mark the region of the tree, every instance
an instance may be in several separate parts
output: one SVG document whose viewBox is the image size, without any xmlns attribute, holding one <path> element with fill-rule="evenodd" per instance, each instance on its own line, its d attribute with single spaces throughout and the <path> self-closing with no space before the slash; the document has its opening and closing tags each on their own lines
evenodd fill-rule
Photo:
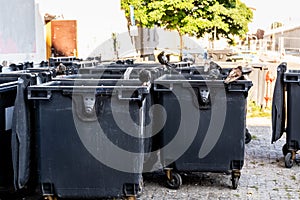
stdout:
<svg viewBox="0 0 300 200">
<path fill-rule="evenodd" d="M 251 21 L 253 17 L 253 14 L 251 10 L 243 3 L 239 0 L 233 1 L 228 0 L 230 1 L 223 1 L 223 4 L 220 4 L 221 1 L 216 1 L 216 3 L 212 6 L 211 6 L 209 10 L 209 14 L 207 15 L 212 22 L 214 27 L 216 27 L 217 35 L 217 37 L 222 36 L 227 38 L 232 41 L 233 36 L 236 35 L 242 37 L 244 37 L 248 31 L 248 25 Z M 211 29 L 207 31 L 212 31 L 212 29 Z"/>
<path fill-rule="evenodd" d="M 186 34 L 192 36 L 201 37 L 206 33 L 214 33 L 218 38 L 221 36 L 231 39 L 234 35 L 243 36 L 248 32 L 248 23 L 251 22 L 253 15 L 252 11 L 243 3 L 239 0 L 121 0 L 121 6 L 125 11 L 129 24 L 130 22 L 129 17 L 130 13 L 129 9 L 129 5 L 133 5 L 135 9 L 135 17 L 138 26 L 151 28 L 155 25 L 170 30 L 176 30 L 180 37 L 180 49 L 182 53 L 182 46 L 183 48 L 182 40 L 182 36 Z"/>
</svg>

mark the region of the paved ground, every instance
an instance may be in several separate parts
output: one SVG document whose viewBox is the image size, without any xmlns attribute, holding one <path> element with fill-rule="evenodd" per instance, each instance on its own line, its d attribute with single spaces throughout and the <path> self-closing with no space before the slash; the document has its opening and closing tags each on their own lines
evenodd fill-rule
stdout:
<svg viewBox="0 0 300 200">
<path fill-rule="evenodd" d="M 170 190 L 165 187 L 165 175 L 160 172 L 145 176 L 144 180 L 145 188 L 139 200 L 192 200 L 207 199 L 211 200 L 246 199 L 251 199 L 255 200 L 260 199 L 264 200 L 269 199 L 275 200 L 286 199 L 300 199 L 300 165 L 295 165 L 290 169 L 285 168 L 284 163 L 284 158 L 282 152 L 282 147 L 285 142 L 285 138 L 281 138 L 277 143 L 271 145 L 271 134 L 270 119 L 266 118 L 247 119 L 247 126 L 252 135 L 252 141 L 246 145 L 245 152 L 245 163 L 242 172 L 238 188 L 235 190 L 231 189 L 230 175 L 207 173 L 197 173 L 186 176 L 183 176 L 183 184 L 179 190 Z"/>
<path fill-rule="evenodd" d="M 246 145 L 245 154 L 245 162 L 240 179 L 239 186 L 236 190 L 231 189 L 231 183 L 229 175 L 207 173 L 199 173 L 183 177 L 183 186 L 178 190 L 171 190 L 164 187 L 164 176 L 161 172 L 155 175 L 145 177 L 145 186 L 143 194 L 140 199 L 144 200 L 153 199 L 161 200 L 166 199 L 189 199 L 187 200 L 200 199 L 253 199 L 300 199 L 300 165 L 295 165 L 290 169 L 285 168 L 284 163 L 284 158 L 282 152 L 282 147 L 285 142 L 285 138 L 281 138 L 278 142 L 271 144 L 271 129 L 269 119 L 264 118 L 262 119 L 251 119 L 247 121 L 248 128 L 253 137 L 251 142 Z"/>
</svg>

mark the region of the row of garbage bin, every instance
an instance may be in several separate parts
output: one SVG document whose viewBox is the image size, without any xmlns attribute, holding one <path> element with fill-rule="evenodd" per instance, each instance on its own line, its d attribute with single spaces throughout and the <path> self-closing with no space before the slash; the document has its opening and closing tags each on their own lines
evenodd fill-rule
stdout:
<svg viewBox="0 0 300 200">
<path fill-rule="evenodd" d="M 208 66 L 192 66 L 188 63 L 175 63 L 162 62 L 162 64 L 141 64 L 137 63 L 103 64 L 88 68 L 79 68 L 78 74 L 55 76 L 49 67 L 44 70 L 20 71 L 0 74 L 1 115 L 0 156 L 0 181 L 1 199 L 8 199 L 32 195 L 49 198 L 77 198 L 82 199 L 123 197 L 136 199 L 143 191 L 143 172 L 152 172 L 159 162 L 159 169 L 164 170 L 166 175 L 166 184 L 169 188 L 178 189 L 182 183 L 180 172 L 213 172 L 230 174 L 233 189 L 237 188 L 244 161 L 246 122 L 246 103 L 248 92 L 252 85 L 252 81 L 243 78 L 241 69 L 221 69 L 215 62 Z M 233 81 L 226 81 L 230 75 Z"/>
</svg>

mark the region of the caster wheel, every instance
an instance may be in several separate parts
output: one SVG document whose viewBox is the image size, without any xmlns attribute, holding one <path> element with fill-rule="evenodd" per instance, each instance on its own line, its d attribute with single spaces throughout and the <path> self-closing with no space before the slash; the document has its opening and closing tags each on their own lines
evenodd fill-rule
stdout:
<svg viewBox="0 0 300 200">
<path fill-rule="evenodd" d="M 293 153 L 289 152 L 285 155 L 285 167 L 287 168 L 291 168 L 293 166 L 293 162 L 294 162 L 292 158 L 292 154 Z"/>
<path fill-rule="evenodd" d="M 231 180 L 232 182 L 232 187 L 233 189 L 237 189 L 239 181 L 239 178 L 241 177 L 234 176 L 233 175 Z"/>
<path fill-rule="evenodd" d="M 182 184 L 182 179 L 180 175 L 178 173 L 172 172 L 172 176 L 171 176 L 172 178 L 171 179 L 167 179 L 166 184 L 167 182 L 167 187 L 171 189 L 178 189 Z"/>
<path fill-rule="evenodd" d="M 44 200 L 57 200 L 57 198 L 53 196 L 46 196 L 45 195 Z"/>
<path fill-rule="evenodd" d="M 282 148 L 283 155 L 286 156 L 287 155 L 289 151 L 288 152 L 287 144 L 284 144 Z"/>
<path fill-rule="evenodd" d="M 137 192 L 137 197 L 140 197 L 141 196 L 143 192 L 144 185 L 143 178 L 140 182 L 138 191 Z"/>
<path fill-rule="evenodd" d="M 129 196 L 129 197 L 124 198 L 127 200 L 137 200 L 137 198 L 133 196 Z"/>
<path fill-rule="evenodd" d="M 249 131 L 247 130 L 249 129 L 246 129 L 245 140 L 245 144 L 247 144 L 251 141 L 252 137 Z"/>
</svg>

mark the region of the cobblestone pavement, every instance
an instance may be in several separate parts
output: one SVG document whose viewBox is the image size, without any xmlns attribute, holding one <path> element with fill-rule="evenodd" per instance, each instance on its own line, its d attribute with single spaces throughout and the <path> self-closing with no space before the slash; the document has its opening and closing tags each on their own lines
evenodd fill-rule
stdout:
<svg viewBox="0 0 300 200">
<path fill-rule="evenodd" d="M 165 174 L 161 172 L 144 175 L 144 189 L 142 194 L 139 199 L 142 200 L 193 200 L 206 199 L 210 200 L 247 199 L 253 200 L 262 199 L 264 200 L 269 199 L 276 200 L 285 199 L 300 199 L 300 166 L 295 164 L 291 169 L 285 168 L 284 161 L 284 157 L 282 153 L 282 147 L 285 142 L 285 137 L 271 145 L 271 129 L 269 119 L 247 119 L 247 126 L 252 136 L 252 141 L 245 146 L 245 156 L 244 165 L 241 171 L 241 176 L 238 187 L 235 191 L 231 187 L 230 175 L 215 173 L 194 173 L 183 177 L 183 183 L 179 190 L 172 190 L 165 187 Z M 26 200 L 31 200 L 31 198 L 26 198 Z"/>
<path fill-rule="evenodd" d="M 282 147 L 285 142 L 285 137 L 271 145 L 271 127 L 262 121 L 257 119 L 258 124 L 248 124 L 248 128 L 252 136 L 252 140 L 245 148 L 245 161 L 238 187 L 236 190 L 231 189 L 231 184 L 230 175 L 210 173 L 197 173 L 183 177 L 183 183 L 180 189 L 176 190 L 167 189 L 164 185 L 165 181 L 165 177 L 163 173 L 154 175 L 145 176 L 144 180 L 145 184 L 144 190 L 140 199 L 144 200 L 153 199 L 161 200 L 164 199 L 187 199 L 191 200 L 196 199 L 261 199 L 300 199 L 300 165 L 295 165 L 290 169 L 285 168 L 284 163 L 284 157 L 282 153 Z"/>
</svg>

